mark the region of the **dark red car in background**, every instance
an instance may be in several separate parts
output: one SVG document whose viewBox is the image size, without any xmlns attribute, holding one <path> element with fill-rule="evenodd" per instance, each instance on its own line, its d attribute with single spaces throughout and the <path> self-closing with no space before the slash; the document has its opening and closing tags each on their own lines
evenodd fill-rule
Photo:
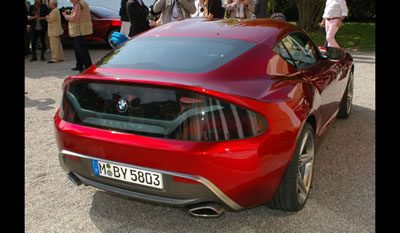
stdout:
<svg viewBox="0 0 400 233">
<path fill-rule="evenodd" d="M 221 215 L 225 208 L 237 210 L 267 203 L 269 207 L 287 211 L 297 211 L 303 208 L 310 193 L 315 157 L 315 149 L 324 133 L 337 117 L 347 118 L 351 111 L 353 94 L 354 70 L 352 55 L 335 48 L 328 48 L 323 55 L 303 30 L 285 22 L 268 19 L 238 20 L 234 19 L 212 20 L 197 18 L 169 23 L 148 31 L 122 44 L 105 56 L 83 73 L 69 77 L 64 81 L 62 103 L 54 118 L 60 163 L 71 181 L 78 185 L 85 184 L 147 201 L 188 207 L 191 215 L 207 217 Z"/>
<path fill-rule="evenodd" d="M 87 41 L 104 41 L 112 48 L 115 46 L 110 42 L 111 34 L 116 31 L 119 32 L 121 27 L 121 23 L 119 13 L 111 9 L 99 6 L 90 6 L 90 9 L 93 26 L 93 34 L 85 37 Z M 68 34 L 68 23 L 65 19 L 61 13 L 62 25 L 65 33 L 61 36 L 61 40 L 65 41 L 72 40 Z M 72 7 L 66 7 L 63 9 L 72 9 Z"/>
</svg>

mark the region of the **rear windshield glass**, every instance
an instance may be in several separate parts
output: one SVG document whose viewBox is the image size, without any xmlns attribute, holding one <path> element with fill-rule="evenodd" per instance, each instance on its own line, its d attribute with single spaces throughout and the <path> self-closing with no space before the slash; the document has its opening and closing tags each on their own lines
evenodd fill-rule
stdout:
<svg viewBox="0 0 400 233">
<path fill-rule="evenodd" d="M 190 73 L 199 73 L 211 71 L 227 63 L 247 51 L 257 44 L 240 40 L 213 38 L 191 37 L 140 37 L 131 40 L 126 43 L 105 56 L 97 64 L 98 67 L 109 68 L 117 68 L 145 70 Z"/>
</svg>

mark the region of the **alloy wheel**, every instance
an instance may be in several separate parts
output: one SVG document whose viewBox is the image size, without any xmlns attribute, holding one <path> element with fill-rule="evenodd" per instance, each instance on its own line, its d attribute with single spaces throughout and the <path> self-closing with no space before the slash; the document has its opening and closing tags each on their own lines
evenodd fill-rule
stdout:
<svg viewBox="0 0 400 233">
<path fill-rule="evenodd" d="M 350 80 L 348 85 L 347 94 L 347 103 L 346 101 L 347 107 L 346 105 L 347 109 L 347 114 L 349 114 L 351 110 L 353 97 L 354 80 L 353 76 L 354 76 L 352 72 L 350 75 Z"/>
<path fill-rule="evenodd" d="M 313 172 L 314 160 L 314 141 L 312 131 L 307 131 L 301 143 L 301 147 L 299 156 L 299 160 L 297 174 L 297 181 L 298 201 L 301 206 L 306 200 L 310 190 Z"/>
</svg>

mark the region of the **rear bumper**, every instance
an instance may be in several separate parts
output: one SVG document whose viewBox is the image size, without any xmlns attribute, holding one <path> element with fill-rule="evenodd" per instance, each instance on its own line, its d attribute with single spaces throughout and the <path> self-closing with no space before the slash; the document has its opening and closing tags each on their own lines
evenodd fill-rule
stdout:
<svg viewBox="0 0 400 233">
<path fill-rule="evenodd" d="M 280 183 L 281 179 L 295 147 L 295 142 L 300 125 L 294 127 L 292 120 L 279 117 L 275 120 L 270 120 L 268 131 L 260 135 L 246 139 L 217 142 L 203 142 L 181 141 L 148 137 L 93 128 L 69 123 L 60 119 L 58 110 L 54 118 L 56 139 L 60 154 L 60 163 L 67 170 L 83 178 L 82 182 L 89 185 L 141 199 L 154 202 L 183 206 L 208 201 L 219 202 L 235 210 L 256 206 L 267 202 L 272 199 Z M 161 173 L 166 180 L 164 190 L 156 190 L 94 176 L 90 165 L 93 159 L 151 170 Z M 278 104 L 270 104 L 271 114 L 278 117 L 277 113 L 286 114 Z"/>
<path fill-rule="evenodd" d="M 61 150 L 59 154 L 60 164 L 64 170 L 71 172 L 83 183 L 97 188 L 117 193 L 138 199 L 150 202 L 180 206 L 186 206 L 203 202 L 217 202 L 225 205 L 234 210 L 238 210 L 243 208 L 227 196 L 210 181 L 203 177 L 166 171 L 161 170 L 129 165 L 107 160 L 100 160 L 104 162 L 123 165 L 133 168 L 161 173 L 163 177 L 164 188 L 161 190 L 157 189 L 114 180 L 94 175 L 91 165 L 93 160 L 99 160 L 98 158 L 65 150 Z M 177 177 L 180 178 L 180 182 L 175 181 Z"/>
</svg>

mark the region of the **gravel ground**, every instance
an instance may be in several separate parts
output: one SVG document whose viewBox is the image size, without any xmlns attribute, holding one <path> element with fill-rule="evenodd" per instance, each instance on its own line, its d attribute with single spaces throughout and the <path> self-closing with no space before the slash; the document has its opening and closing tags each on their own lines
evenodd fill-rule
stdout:
<svg viewBox="0 0 400 233">
<path fill-rule="evenodd" d="M 74 53 L 70 46 L 64 46 L 65 62 L 52 64 L 40 61 L 29 62 L 30 56 L 25 57 L 25 100 L 25 232 L 375 232 L 375 52 L 353 52 L 355 60 L 355 83 L 353 109 L 351 116 L 345 120 L 336 120 L 327 134 L 317 153 L 312 191 L 305 208 L 301 212 L 289 213 L 272 210 L 262 206 L 237 212 L 227 212 L 218 219 L 202 219 L 192 217 L 182 209 L 139 202 L 134 200 L 110 193 L 88 186 L 75 186 L 67 178 L 65 173 L 59 165 L 53 127 L 53 117 L 60 104 L 61 96 L 61 84 L 65 78 L 77 73 L 69 69 L 75 65 Z M 91 46 L 90 51 L 93 63 L 109 50 L 101 46 Z"/>
</svg>

